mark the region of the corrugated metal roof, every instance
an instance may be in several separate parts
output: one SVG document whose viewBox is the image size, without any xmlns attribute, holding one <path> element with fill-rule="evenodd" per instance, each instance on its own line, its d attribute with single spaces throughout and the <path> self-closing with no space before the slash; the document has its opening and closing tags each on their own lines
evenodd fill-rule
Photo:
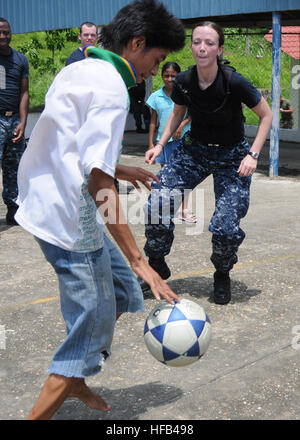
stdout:
<svg viewBox="0 0 300 440">
<path fill-rule="evenodd" d="M 91 21 L 97 24 L 104 24 L 109 22 L 116 12 L 129 2 L 125 0 L 0 0 L 0 16 L 6 18 L 10 23 L 14 33 L 21 33 L 45 30 L 60 29 L 79 26 L 83 21 Z"/>
<path fill-rule="evenodd" d="M 79 26 L 84 21 L 92 21 L 99 25 L 108 23 L 113 18 L 117 11 L 130 2 L 130 0 L 0 0 L 0 15 L 8 20 L 12 27 L 13 33 L 22 33 L 36 31 L 67 28 Z M 229 16 L 243 14 L 257 14 L 275 11 L 287 11 L 300 10 L 300 0 L 184 0 L 162 0 L 169 10 L 181 19 L 190 19 L 198 17 L 204 17 Z"/>
<path fill-rule="evenodd" d="M 164 1 L 164 3 L 170 6 L 170 10 L 182 19 L 186 19 L 196 17 L 222 16 L 231 15 L 246 14 L 288 10 L 300 9 L 300 0 L 219 0 L 174 0 L 168 1 Z M 177 7 L 173 7 L 177 3 Z"/>
</svg>

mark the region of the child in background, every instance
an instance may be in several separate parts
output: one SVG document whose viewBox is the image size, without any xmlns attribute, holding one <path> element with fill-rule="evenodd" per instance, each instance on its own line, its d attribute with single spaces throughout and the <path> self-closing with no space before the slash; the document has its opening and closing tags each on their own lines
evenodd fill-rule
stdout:
<svg viewBox="0 0 300 440">
<path fill-rule="evenodd" d="M 166 123 L 174 107 L 174 103 L 170 97 L 173 86 L 173 80 L 181 70 L 179 65 L 175 62 L 166 62 L 162 68 L 162 79 L 164 83 L 163 87 L 150 95 L 146 103 L 152 110 L 149 131 L 149 150 L 159 143 L 159 140 L 163 132 Z M 186 132 L 190 130 L 190 117 L 186 115 L 186 116 L 176 131 L 172 136 L 160 155 L 156 159 L 156 163 L 160 163 L 161 167 L 168 162 L 173 152 L 180 145 L 180 140 Z M 185 199 L 182 204 L 182 211 L 179 218 L 189 223 L 195 223 L 197 220 L 195 214 L 188 209 L 187 208 L 188 199 Z M 155 131 L 158 124 L 159 124 L 155 144 L 153 141 Z"/>
</svg>

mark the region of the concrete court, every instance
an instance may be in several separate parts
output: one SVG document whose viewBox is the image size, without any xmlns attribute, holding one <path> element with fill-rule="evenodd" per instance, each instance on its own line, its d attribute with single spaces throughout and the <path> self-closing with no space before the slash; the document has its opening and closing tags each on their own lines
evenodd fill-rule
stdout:
<svg viewBox="0 0 300 440">
<path fill-rule="evenodd" d="M 117 322 L 111 356 L 102 373 L 88 379 L 87 383 L 113 406 L 111 413 L 103 414 L 89 409 L 76 399 L 68 399 L 52 419 L 59 420 L 104 420 L 108 421 L 140 420 L 183 421 L 192 420 L 299 420 L 300 382 L 300 320 L 299 305 L 300 283 L 300 245 L 299 241 L 300 221 L 300 174 L 270 179 L 264 172 L 258 171 L 253 178 L 250 209 L 241 226 L 248 234 L 239 252 L 239 261 L 232 272 L 232 302 L 226 306 L 215 305 L 211 300 L 213 267 L 210 261 L 211 236 L 207 229 L 214 206 L 212 179 L 208 179 L 194 191 L 192 204 L 204 222 L 203 233 L 197 232 L 196 227 L 178 223 L 176 227 L 176 237 L 171 254 L 166 258 L 173 273 L 168 284 L 183 298 L 192 299 L 204 307 L 212 322 L 213 336 L 208 351 L 201 360 L 186 368 L 170 368 L 159 363 L 148 353 L 143 341 L 144 319 L 157 302 L 151 294 L 145 295 L 145 314 L 125 315 Z M 0 336 L 0 420 L 22 420 L 26 418 L 47 376 L 47 368 L 55 350 L 64 337 L 65 329 L 60 312 L 56 277 L 31 236 L 19 227 L 7 227 L 5 223 L 5 206 L 0 202 L 0 323 L 2 332 Z M 127 132 L 121 163 L 142 166 L 157 171 L 159 166 L 150 167 L 144 164 L 146 136 Z M 142 224 L 136 224 L 131 226 L 141 250 L 144 243 L 144 229 Z M 137 199 L 138 194 L 135 190 L 128 198 L 128 211 Z M 123 204 L 128 196 L 122 195 Z"/>
</svg>

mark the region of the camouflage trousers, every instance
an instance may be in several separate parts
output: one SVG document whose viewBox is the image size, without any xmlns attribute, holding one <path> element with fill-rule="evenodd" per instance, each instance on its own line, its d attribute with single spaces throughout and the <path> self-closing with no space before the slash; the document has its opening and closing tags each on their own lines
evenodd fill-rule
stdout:
<svg viewBox="0 0 300 440">
<path fill-rule="evenodd" d="M 240 220 L 246 215 L 249 205 L 249 194 L 251 177 L 240 177 L 237 170 L 242 160 L 246 155 L 250 148 L 246 138 L 233 147 L 209 147 L 201 144 L 191 138 L 189 133 L 187 133 L 167 164 L 161 170 L 158 175 L 160 183 L 153 182 L 152 191 L 145 206 L 145 224 L 146 243 L 144 249 L 147 256 L 153 258 L 163 257 L 169 254 L 174 238 L 174 232 L 175 226 L 173 220 L 175 214 L 180 205 L 170 196 L 170 192 L 175 190 L 181 193 L 181 203 L 183 199 L 185 189 L 193 189 L 212 173 L 214 182 L 215 204 L 215 209 L 209 225 L 209 230 L 212 234 L 212 251 L 211 260 L 217 270 L 228 272 L 238 260 L 237 253 L 239 247 L 245 237 L 245 233 L 240 227 Z M 166 202 L 170 207 L 166 217 L 163 207 Z"/>
<path fill-rule="evenodd" d="M 280 122 L 280 128 L 291 129 L 293 129 L 293 118 L 288 118 L 290 119 L 281 119 Z"/>
<path fill-rule="evenodd" d="M 17 173 L 20 160 L 23 153 L 26 147 L 26 144 L 24 136 L 18 143 L 13 143 L 12 139 L 14 138 L 14 131 L 20 121 L 18 113 L 13 115 L 14 116 L 8 117 L 0 115 L 0 165 L 2 168 L 3 189 L 2 196 L 4 203 L 9 207 L 16 207 L 15 201 L 18 195 L 17 178 Z"/>
</svg>

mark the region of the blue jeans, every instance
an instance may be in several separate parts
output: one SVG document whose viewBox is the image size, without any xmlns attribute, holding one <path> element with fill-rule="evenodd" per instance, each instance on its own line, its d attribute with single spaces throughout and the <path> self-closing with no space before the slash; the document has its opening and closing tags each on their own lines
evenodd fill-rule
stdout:
<svg viewBox="0 0 300 440">
<path fill-rule="evenodd" d="M 0 114 L 0 166 L 2 166 L 3 190 L 2 196 L 4 203 L 9 207 L 16 207 L 15 201 L 18 195 L 17 178 L 17 173 L 20 160 L 23 153 L 26 147 L 26 144 L 24 136 L 18 143 L 13 143 L 12 140 L 15 137 L 13 133 L 20 121 L 19 114 L 14 114 L 13 116 L 7 117 Z"/>
<path fill-rule="evenodd" d="M 104 247 L 94 252 L 86 253 L 72 252 L 60 248 L 35 237 L 39 244 L 47 260 L 53 267 L 59 279 L 61 309 L 66 325 L 67 334 L 66 338 L 54 355 L 49 372 L 68 377 L 86 377 L 98 373 L 101 369 L 102 360 L 109 355 L 115 326 L 116 314 L 127 312 L 144 312 L 143 295 L 135 276 L 117 249 L 105 235 Z"/>
<path fill-rule="evenodd" d="M 155 160 L 156 163 L 164 164 L 168 163 L 174 151 L 180 144 L 180 140 L 175 140 L 167 143 L 163 149 L 163 150 L 161 153 Z"/>
</svg>

